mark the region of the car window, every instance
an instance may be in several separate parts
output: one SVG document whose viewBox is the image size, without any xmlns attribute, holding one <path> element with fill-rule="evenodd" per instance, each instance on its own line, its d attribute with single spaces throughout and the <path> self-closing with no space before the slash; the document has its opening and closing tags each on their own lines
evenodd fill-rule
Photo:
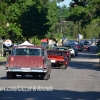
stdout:
<svg viewBox="0 0 100 100">
<path fill-rule="evenodd" d="M 54 54 L 55 55 L 62 55 L 62 52 L 56 51 L 47 51 L 47 54 L 50 55 Z"/>
<path fill-rule="evenodd" d="M 65 46 L 68 47 L 70 50 L 71 48 L 71 46 Z"/>
<path fill-rule="evenodd" d="M 60 48 L 54 48 L 57 50 L 68 50 L 68 48 L 62 48 L 58 47 Z"/>
<path fill-rule="evenodd" d="M 41 55 L 44 56 L 44 50 L 41 50 Z"/>
<path fill-rule="evenodd" d="M 12 49 L 11 51 L 11 55 L 14 56 L 15 54 L 15 49 Z"/>
<path fill-rule="evenodd" d="M 40 56 L 40 49 L 36 49 L 26 48 L 20 48 L 16 49 L 16 51 L 15 55 L 27 55 L 36 56 Z"/>
</svg>

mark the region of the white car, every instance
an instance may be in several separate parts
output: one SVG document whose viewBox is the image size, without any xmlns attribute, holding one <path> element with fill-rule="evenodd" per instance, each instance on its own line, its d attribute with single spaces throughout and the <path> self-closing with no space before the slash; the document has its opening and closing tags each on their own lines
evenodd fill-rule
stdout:
<svg viewBox="0 0 100 100">
<path fill-rule="evenodd" d="M 70 51 L 72 57 L 75 57 L 76 56 L 75 49 L 74 50 L 73 46 L 69 45 L 65 46 L 68 47 Z"/>
</svg>

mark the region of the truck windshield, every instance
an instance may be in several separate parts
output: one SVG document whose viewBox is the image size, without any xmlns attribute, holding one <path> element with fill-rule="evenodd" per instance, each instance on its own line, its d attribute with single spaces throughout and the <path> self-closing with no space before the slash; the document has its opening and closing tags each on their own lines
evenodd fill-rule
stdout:
<svg viewBox="0 0 100 100">
<path fill-rule="evenodd" d="M 35 49 L 31 48 L 33 49 L 29 48 L 18 48 L 17 50 L 16 48 L 15 55 L 25 55 L 36 56 L 40 56 L 41 55 L 40 50 L 41 49 Z"/>
<path fill-rule="evenodd" d="M 62 53 L 63 52 L 57 51 L 47 51 L 47 54 L 50 55 L 60 55 L 61 57 Z"/>
</svg>

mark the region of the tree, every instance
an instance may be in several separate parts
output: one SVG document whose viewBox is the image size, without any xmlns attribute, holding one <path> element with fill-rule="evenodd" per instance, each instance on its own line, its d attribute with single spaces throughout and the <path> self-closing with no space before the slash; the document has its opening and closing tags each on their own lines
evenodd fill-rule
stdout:
<svg viewBox="0 0 100 100">
<path fill-rule="evenodd" d="M 15 40 L 13 41 L 17 41 L 19 39 L 21 40 L 28 39 L 35 36 L 41 38 L 45 36 L 48 32 L 53 30 L 54 27 L 57 20 L 56 11 L 57 7 L 56 6 L 56 1 L 54 0 L 50 1 L 52 0 L 7 0 L 6 2 L 6 0 L 2 2 L 2 6 L 0 6 L 0 26 L 1 24 L 0 28 L 2 33 L 1 36 L 4 35 L 6 39 L 7 38 L 7 34 L 9 34 L 9 38 Z M 9 27 L 6 27 L 6 23 L 9 23 Z M 7 33 L 6 31 L 7 29 Z"/>
<path fill-rule="evenodd" d="M 100 20 L 99 15 L 100 17 L 100 0 L 91 0 L 93 1 L 89 0 L 73 0 L 73 2 L 71 2 L 71 9 L 69 15 L 66 19 L 66 20 L 70 20 L 74 22 L 75 23 L 80 22 L 81 28 L 86 29 L 85 32 L 86 30 L 85 35 L 84 33 L 85 37 L 90 37 L 93 35 L 89 35 L 89 34 L 88 30 L 89 32 L 89 26 L 91 26 L 94 31 L 95 29 L 95 28 L 99 27 Z M 93 21 L 96 20 L 95 22 L 97 23 L 93 24 Z M 93 26 L 97 26 L 98 27 L 93 27 Z M 87 29 L 88 31 L 86 31 Z"/>
</svg>

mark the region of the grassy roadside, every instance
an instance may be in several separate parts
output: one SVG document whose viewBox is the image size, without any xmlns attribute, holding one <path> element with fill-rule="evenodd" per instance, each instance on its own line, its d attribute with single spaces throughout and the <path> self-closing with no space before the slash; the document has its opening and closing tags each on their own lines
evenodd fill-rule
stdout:
<svg viewBox="0 0 100 100">
<path fill-rule="evenodd" d="M 2 61 L 6 61 L 7 58 L 5 57 L 0 57 L 0 63 Z"/>
</svg>

